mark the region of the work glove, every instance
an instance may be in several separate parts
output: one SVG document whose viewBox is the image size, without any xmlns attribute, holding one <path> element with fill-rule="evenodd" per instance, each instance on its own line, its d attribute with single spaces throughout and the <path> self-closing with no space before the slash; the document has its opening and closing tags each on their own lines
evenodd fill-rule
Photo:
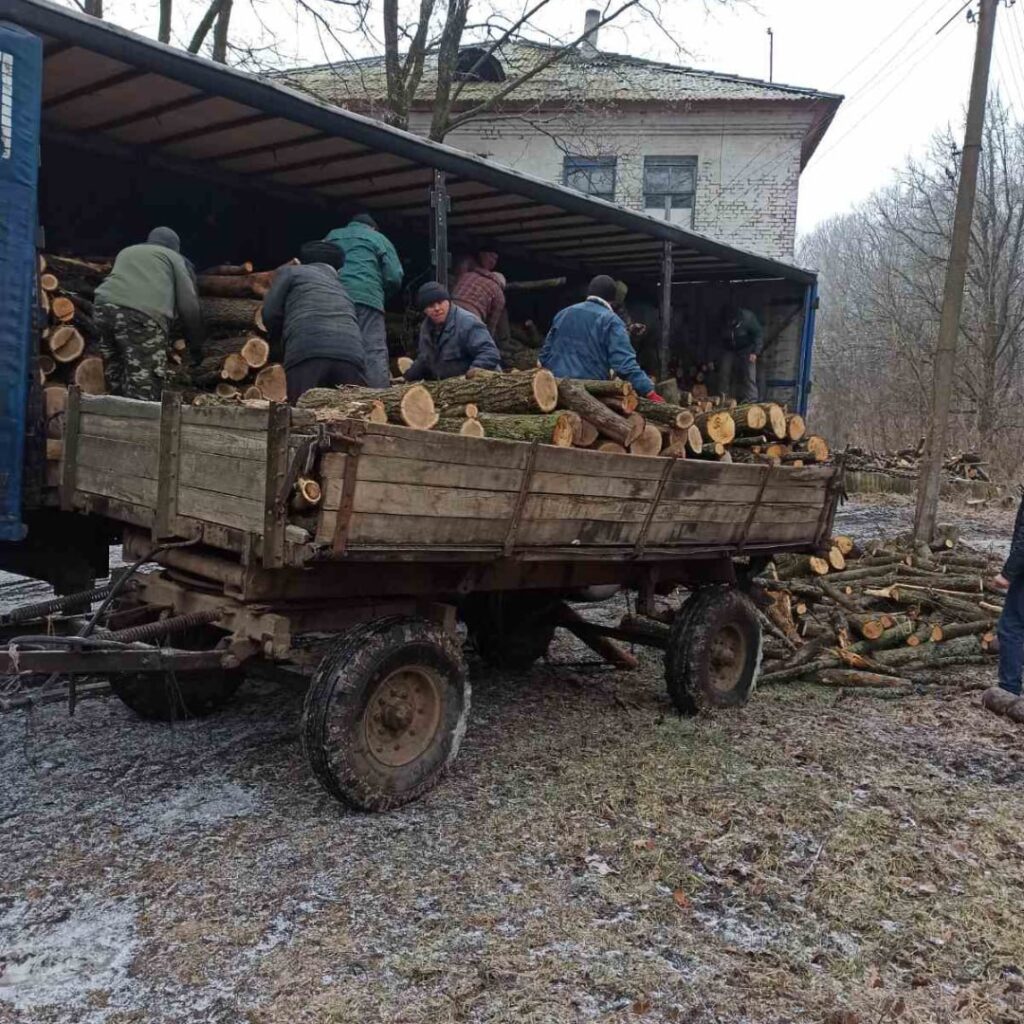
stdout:
<svg viewBox="0 0 1024 1024">
<path fill-rule="evenodd" d="M 647 399 L 656 403 L 663 404 L 665 400 L 655 391 L 653 390 L 643 397 Z"/>
</svg>

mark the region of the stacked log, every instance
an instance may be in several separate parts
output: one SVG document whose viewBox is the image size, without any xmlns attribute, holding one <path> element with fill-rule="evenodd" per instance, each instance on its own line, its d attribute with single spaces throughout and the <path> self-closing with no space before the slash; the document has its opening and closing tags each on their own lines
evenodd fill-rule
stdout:
<svg viewBox="0 0 1024 1024">
<path fill-rule="evenodd" d="M 836 536 L 830 549 L 843 555 L 843 568 L 835 572 L 828 556 L 779 556 L 759 580 L 756 591 L 770 635 L 761 683 L 780 683 L 801 680 L 832 686 L 864 688 L 897 688 L 936 681 L 935 672 L 956 665 L 982 664 L 993 659 L 999 650 L 995 627 L 1003 605 L 1003 594 L 991 581 L 1000 568 L 996 560 L 957 542 L 949 532 L 935 546 L 913 545 L 909 539 L 856 545 L 850 538 Z"/>
<path fill-rule="evenodd" d="M 883 473 L 890 476 L 908 479 L 917 479 L 925 449 L 925 439 L 921 438 L 916 446 L 889 451 L 877 451 L 858 446 L 852 446 L 846 449 L 846 465 L 850 470 L 868 473 Z M 960 482 L 977 481 L 988 483 L 992 480 L 989 462 L 981 452 L 961 451 L 948 454 L 942 463 L 947 479 Z"/>
</svg>

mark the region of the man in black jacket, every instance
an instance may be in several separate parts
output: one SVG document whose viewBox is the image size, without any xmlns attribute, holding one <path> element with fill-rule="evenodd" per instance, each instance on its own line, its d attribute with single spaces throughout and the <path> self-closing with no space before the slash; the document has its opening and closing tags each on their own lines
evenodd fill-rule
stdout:
<svg viewBox="0 0 1024 1024">
<path fill-rule="evenodd" d="M 1016 518 L 1009 555 L 1000 574 L 993 581 L 996 587 L 1005 590 L 1004 607 L 997 626 L 999 646 L 999 686 L 990 688 L 983 696 L 983 705 L 998 714 L 1006 713 L 1017 722 L 1024 722 L 1024 701 L 1020 700 L 1022 689 L 1022 674 L 1024 670 L 1024 501 L 1023 499 Z"/>
<path fill-rule="evenodd" d="M 286 266 L 277 272 L 262 307 L 263 318 L 272 346 L 279 350 L 283 341 L 288 401 L 294 404 L 301 394 L 314 387 L 328 387 L 344 384 L 366 385 L 364 345 L 354 306 L 337 274 L 344 263 L 344 252 L 334 243 L 317 241 L 304 244 L 299 253 L 300 265 Z"/>
<path fill-rule="evenodd" d="M 462 375 L 471 369 L 498 370 L 500 363 L 500 356 L 495 343 L 487 328 L 478 317 L 453 303 L 446 288 L 438 282 L 428 282 L 421 286 L 417 294 L 417 306 L 426 314 L 420 328 L 418 355 L 404 375 L 407 381 L 430 379 L 439 380 Z"/>
<path fill-rule="evenodd" d="M 719 371 L 719 390 L 724 394 L 730 395 L 742 403 L 756 402 L 758 398 L 757 362 L 763 350 L 764 338 L 760 322 L 751 310 L 738 307 L 725 310 L 723 329 L 723 347 L 718 361 Z"/>
</svg>

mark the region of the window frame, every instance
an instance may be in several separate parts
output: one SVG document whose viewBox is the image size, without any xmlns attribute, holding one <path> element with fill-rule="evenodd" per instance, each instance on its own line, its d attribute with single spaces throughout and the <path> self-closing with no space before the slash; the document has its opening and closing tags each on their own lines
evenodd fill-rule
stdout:
<svg viewBox="0 0 1024 1024">
<path fill-rule="evenodd" d="M 587 156 L 566 154 L 563 158 L 563 172 L 562 181 L 563 185 L 581 194 L 611 202 L 615 201 L 617 190 L 617 168 L 618 159 L 617 155 L 601 156 Z M 570 183 L 570 175 L 582 171 L 606 170 L 611 169 L 611 194 L 604 192 L 583 191 Z"/>
<path fill-rule="evenodd" d="M 698 176 L 699 157 L 679 154 L 669 155 L 644 155 L 642 183 L 643 208 L 646 213 L 653 215 L 656 209 L 662 217 L 664 213 L 664 196 L 673 196 L 672 210 L 680 209 L 684 210 L 689 209 L 689 226 L 692 227 L 695 221 L 696 200 Z M 667 191 L 652 191 L 648 189 L 648 171 L 650 166 L 656 167 L 659 165 L 664 166 L 685 167 L 691 171 L 693 186 L 691 192 Z M 675 197 L 691 197 L 689 206 L 675 206 Z M 660 204 L 649 204 L 648 196 L 658 196 L 662 200 Z"/>
</svg>

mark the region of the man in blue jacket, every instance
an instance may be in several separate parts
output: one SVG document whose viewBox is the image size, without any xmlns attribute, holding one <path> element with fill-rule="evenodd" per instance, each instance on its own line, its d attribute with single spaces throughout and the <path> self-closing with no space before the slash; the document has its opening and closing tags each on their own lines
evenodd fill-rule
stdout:
<svg viewBox="0 0 1024 1024">
<path fill-rule="evenodd" d="M 616 283 L 609 275 L 599 275 L 590 282 L 586 299 L 557 313 L 540 352 L 539 363 L 558 377 L 592 380 L 607 380 L 612 371 L 632 384 L 638 394 L 658 402 L 663 400 L 654 390 L 654 383 L 640 367 L 623 321 L 615 312 L 612 305 L 616 298 Z"/>
<path fill-rule="evenodd" d="M 263 302 L 262 315 L 275 356 L 283 345 L 283 363 L 286 373 L 288 401 L 293 404 L 306 391 L 315 387 L 331 387 L 344 384 L 366 385 L 364 347 L 352 302 L 338 276 L 346 257 L 337 245 L 324 241 L 304 243 L 299 252 L 300 265 L 285 266 L 276 272 L 273 283 Z"/>
<path fill-rule="evenodd" d="M 446 288 L 438 282 L 428 282 L 421 286 L 417 294 L 417 307 L 426 314 L 420 328 L 418 356 L 403 376 L 408 381 L 427 380 L 440 380 L 465 374 L 471 369 L 498 370 L 500 362 L 500 356 L 494 341 L 483 322 L 473 314 L 453 304 Z"/>
<path fill-rule="evenodd" d="M 997 628 L 999 647 L 999 685 L 986 691 L 982 701 L 984 706 L 998 714 L 1006 714 L 1015 721 L 1024 723 L 1024 702 L 1021 698 L 1024 667 L 1024 500 L 1022 500 L 1016 518 L 1009 555 L 1001 572 L 993 581 L 996 588 L 1005 591 L 1004 606 Z"/>
<path fill-rule="evenodd" d="M 353 302 L 364 342 L 366 357 L 366 382 L 370 387 L 385 388 L 390 385 L 389 357 L 384 312 L 386 300 L 401 287 L 403 269 L 395 248 L 369 214 L 361 213 L 353 217 L 345 227 L 332 230 L 324 240 L 338 245 L 345 254 L 345 263 L 338 275 Z"/>
</svg>

